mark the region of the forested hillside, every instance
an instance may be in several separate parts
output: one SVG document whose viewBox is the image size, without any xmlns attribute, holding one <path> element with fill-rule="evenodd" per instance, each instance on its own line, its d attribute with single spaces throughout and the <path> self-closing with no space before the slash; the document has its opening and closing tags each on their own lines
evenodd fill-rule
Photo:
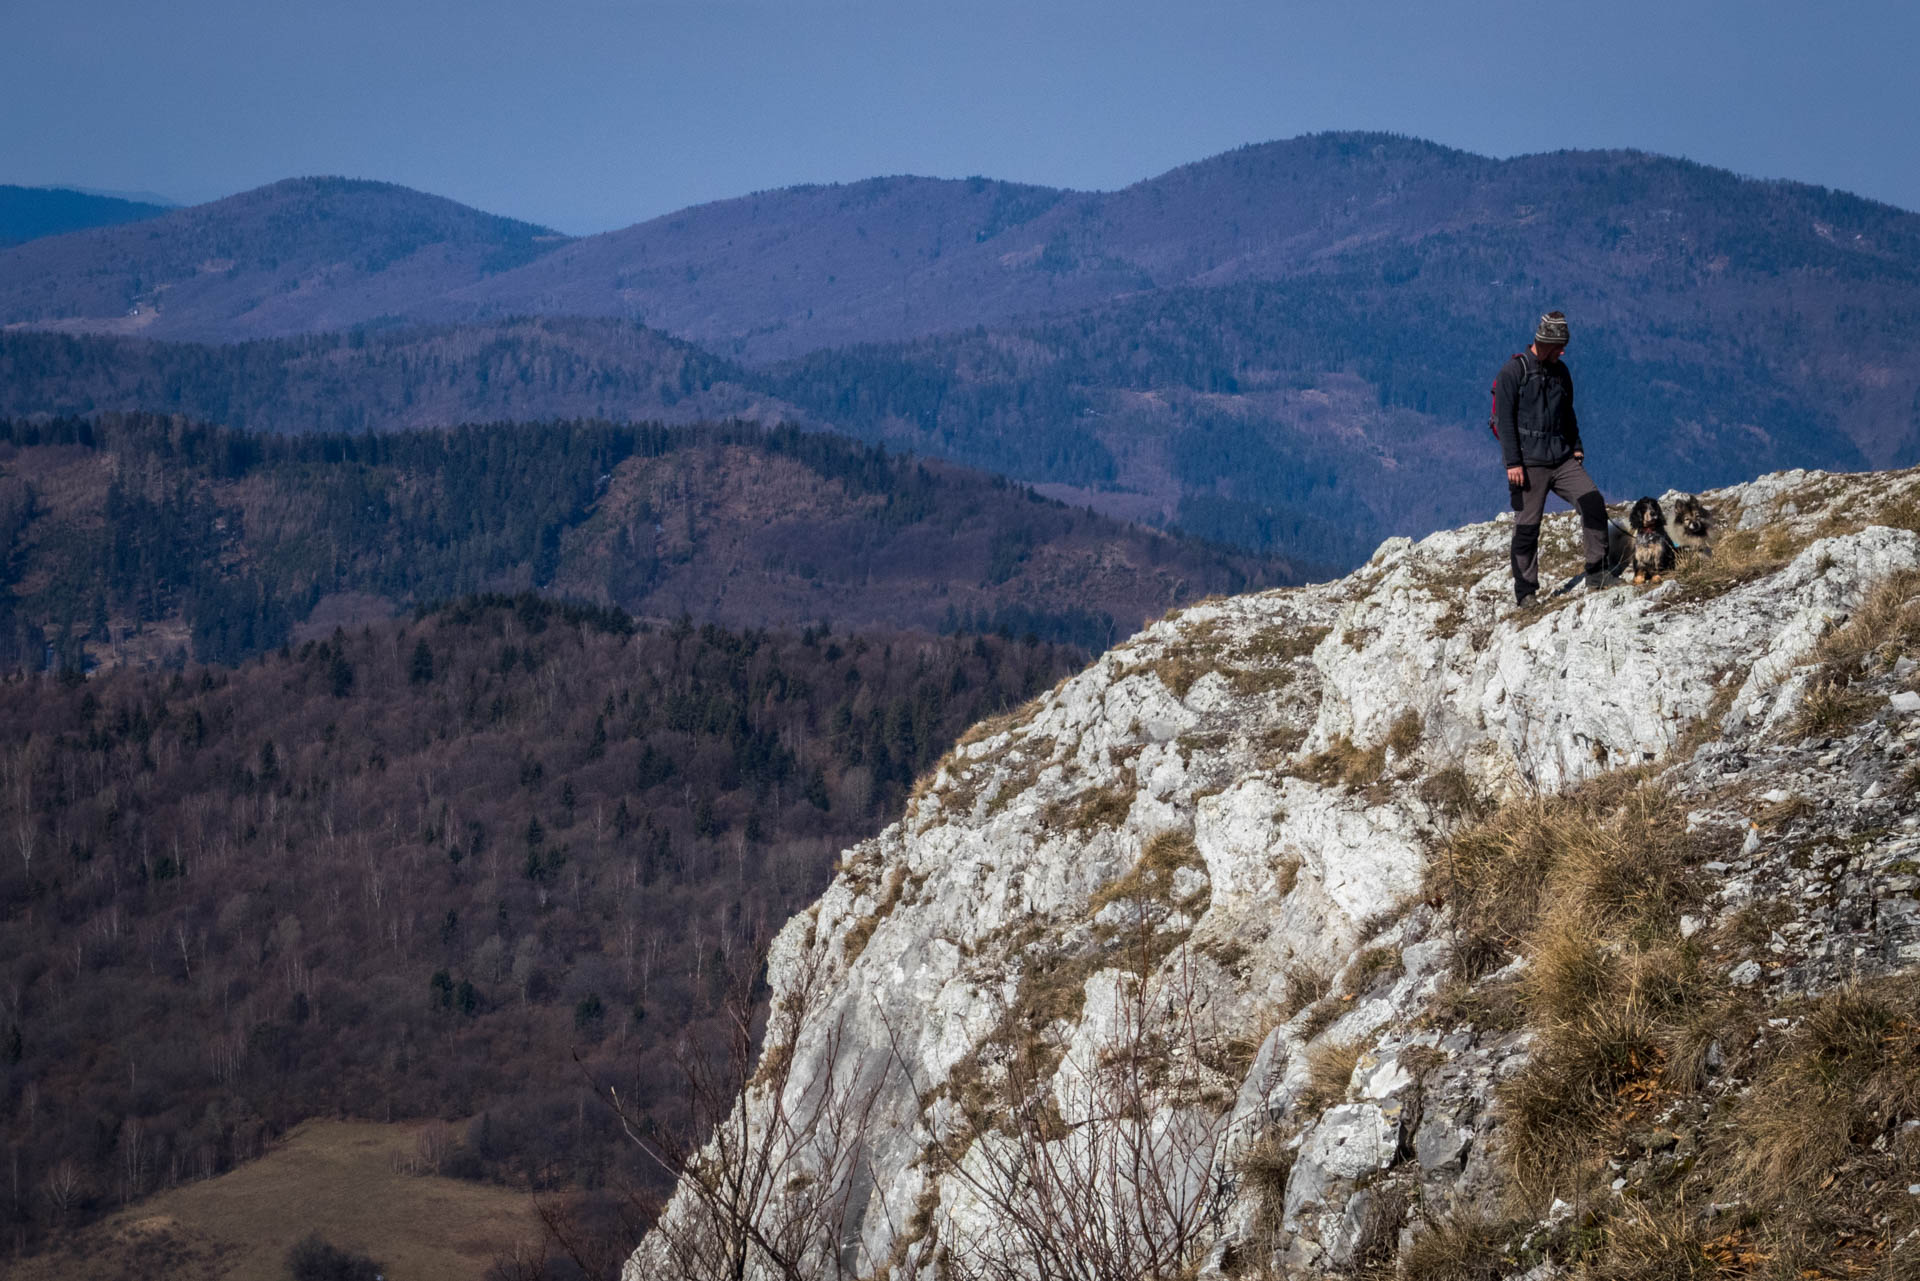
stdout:
<svg viewBox="0 0 1920 1281">
<path fill-rule="evenodd" d="M 285 433 L 386 431 L 472 422 L 590 418 L 687 423 L 744 416 L 770 422 L 802 415 L 768 397 L 738 368 L 685 343 L 625 321 L 536 319 L 488 327 L 363 330 L 215 345 L 65 335 L 23 330 L 0 332 L 0 414 L 72 415 L 135 411 L 178 414 L 228 427 Z"/>
<path fill-rule="evenodd" d="M 1064 506 L 997 478 L 905 458 L 829 435 L 740 424 L 685 429 L 570 421 L 363 435 L 260 436 L 150 415 L 0 423 L 0 667 L 84 671 L 97 666 L 230 662 L 348 623 L 474 592 L 531 590 L 650 615 L 755 627 L 816 622 L 1029 634 L 1099 650 L 1175 604 L 1207 594 L 1299 580 L 1288 563 L 1224 551 Z"/>
<path fill-rule="evenodd" d="M 942 639 L 894 630 L 777 632 L 637 625 L 618 611 L 564 607 L 525 596 L 467 600 L 421 617 L 334 633 L 237 667 L 0 682 L 0 831 L 0 1127 L 14 1164 L 0 1201 L 8 1237 L 32 1242 L 158 1187 L 211 1175 L 256 1154 L 277 1131 L 308 1115 L 459 1119 L 431 1159 L 445 1171 L 537 1189 L 597 1189 L 642 1174 L 572 1058 L 646 1114 L 677 1122 L 683 1083 L 671 1060 L 674 1039 L 712 1015 L 722 971 L 819 892 L 835 854 L 898 815 L 908 787 L 970 722 L 1018 704 L 1080 665 L 1080 650 L 988 637 Z"/>
</svg>

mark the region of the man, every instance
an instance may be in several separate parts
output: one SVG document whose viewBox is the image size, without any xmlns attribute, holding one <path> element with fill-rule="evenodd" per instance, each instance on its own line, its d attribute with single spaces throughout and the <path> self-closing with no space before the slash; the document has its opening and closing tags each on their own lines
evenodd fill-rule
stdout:
<svg viewBox="0 0 1920 1281">
<path fill-rule="evenodd" d="M 1494 385 L 1495 426 L 1503 452 L 1515 515 L 1511 554 L 1517 605 L 1526 606 L 1538 592 L 1538 536 L 1547 496 L 1553 492 L 1581 512 L 1586 581 L 1590 590 L 1620 581 L 1607 574 L 1608 524 L 1604 500 L 1583 467 L 1584 451 L 1578 429 L 1571 376 L 1561 358 L 1570 338 L 1565 314 L 1556 310 L 1541 317 L 1529 351 L 1515 356 L 1500 370 Z"/>
</svg>

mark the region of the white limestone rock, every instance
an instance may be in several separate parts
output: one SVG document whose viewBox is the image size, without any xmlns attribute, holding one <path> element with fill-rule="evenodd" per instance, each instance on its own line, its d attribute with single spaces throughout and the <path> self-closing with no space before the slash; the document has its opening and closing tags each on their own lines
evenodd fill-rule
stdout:
<svg viewBox="0 0 1920 1281">
<path fill-rule="evenodd" d="M 1015 1049 L 1051 1069 L 1020 1107 L 1046 1102 L 1067 1129 L 1049 1154 L 1071 1166 L 1117 1135 L 1165 1155 L 1173 1207 L 1206 1210 L 1211 1276 L 1259 1216 L 1235 1162 L 1260 1143 L 1296 1146 L 1276 1262 L 1304 1275 L 1345 1268 L 1379 1204 L 1365 1185 L 1382 1174 L 1416 1181 L 1430 1207 L 1499 1195 L 1494 1085 L 1526 1063 L 1526 1035 L 1418 1025 L 1446 978 L 1450 945 L 1444 917 L 1418 898 L 1446 820 L 1421 785 L 1444 769 L 1495 795 L 1559 789 L 1619 766 L 1666 761 L 1688 727 L 1721 710 L 1728 741 L 1695 758 L 1701 780 L 1718 780 L 1770 751 L 1799 703 L 1795 681 L 1817 642 L 1886 574 L 1920 564 L 1920 535 L 1879 526 L 1811 541 L 1782 569 L 1714 596 L 1690 600 L 1676 585 L 1575 595 L 1513 618 L 1505 567 L 1509 526 L 1493 522 L 1382 544 L 1367 565 L 1338 581 L 1205 603 L 1152 625 L 1037 701 L 1003 730 L 954 750 L 901 821 L 850 851 L 818 904 L 779 932 L 768 969 L 776 1003 L 820 973 L 815 1010 L 792 1049 L 785 1108 L 801 1115 L 830 1080 L 874 1090 L 842 1261 L 860 1276 L 891 1262 L 893 1281 L 934 1281 L 929 1242 L 956 1250 L 1004 1238 L 981 1173 L 1012 1154 L 1004 1130 L 967 1119 L 983 1088 L 1003 1110 Z M 1920 906 L 1904 871 L 1879 872 L 1870 937 L 1820 945 L 1848 890 L 1791 869 L 1756 837 L 1736 868 L 1720 863 L 1716 924 L 1756 895 L 1811 904 L 1808 928 L 1781 929 L 1781 953 L 1730 976 L 1736 984 L 1815 983 L 1866 956 L 1920 959 Z M 1778 529 L 1804 541 L 1828 519 L 1920 491 L 1912 473 L 1852 477 L 1787 472 L 1705 496 L 1734 529 Z M 1849 785 L 1846 770 L 1894 770 L 1908 740 L 1863 733 L 1850 755 L 1770 763 L 1762 785 L 1865 809 L 1861 822 L 1920 844 L 1884 794 Z M 1301 1104 L 1313 1048 L 1334 1040 L 1360 1047 L 1346 1099 L 1316 1113 Z M 1110 1108 L 1113 1066 L 1150 1044 L 1157 1083 L 1115 1130 Z M 1732 801 L 1690 802 L 1689 829 L 1745 826 Z M 1306 976 L 1328 986 L 1323 1003 L 1288 1014 L 1282 1005 Z M 1570 513 L 1546 521 L 1548 559 L 1575 545 Z M 657 1237 L 629 1261 L 626 1281 L 661 1274 Z M 1892 692 L 1883 712 L 1905 733 L 1911 692 Z M 772 1101 L 762 1089 L 743 1100 L 748 1119 L 762 1125 Z M 826 1139 L 792 1157 L 793 1177 L 807 1177 Z M 665 1222 L 691 1223 L 696 1210 L 683 1190 Z M 1886 857 L 1887 868 L 1911 868 L 1912 852 Z M 1126 804 L 1085 807 L 1112 792 Z"/>
</svg>

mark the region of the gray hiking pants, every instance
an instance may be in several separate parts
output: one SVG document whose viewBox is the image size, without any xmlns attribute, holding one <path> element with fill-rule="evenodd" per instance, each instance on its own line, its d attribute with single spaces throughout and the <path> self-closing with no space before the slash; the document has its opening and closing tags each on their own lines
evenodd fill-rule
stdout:
<svg viewBox="0 0 1920 1281">
<path fill-rule="evenodd" d="M 1557 494 L 1581 513 L 1586 573 L 1597 574 L 1604 570 L 1608 547 L 1608 524 L 1604 500 L 1581 463 L 1571 457 L 1553 467 L 1526 467 L 1527 484 L 1514 518 L 1511 552 L 1516 601 L 1524 601 L 1538 590 L 1538 536 L 1548 494 Z"/>
</svg>

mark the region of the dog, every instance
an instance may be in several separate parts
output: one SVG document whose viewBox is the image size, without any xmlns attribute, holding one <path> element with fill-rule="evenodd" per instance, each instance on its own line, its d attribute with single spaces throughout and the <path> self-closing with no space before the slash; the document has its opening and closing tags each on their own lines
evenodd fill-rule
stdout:
<svg viewBox="0 0 1920 1281">
<path fill-rule="evenodd" d="M 1678 529 L 1672 540 L 1677 551 L 1691 555 L 1712 556 L 1711 531 L 1716 519 L 1714 515 L 1696 496 L 1684 495 L 1675 502 L 1674 519 Z"/>
<path fill-rule="evenodd" d="M 1676 558 L 1673 542 L 1668 538 L 1665 517 L 1658 501 L 1651 497 L 1642 497 L 1634 503 L 1629 516 L 1629 525 L 1634 537 L 1633 557 L 1634 585 L 1660 581 L 1661 576 L 1674 568 Z"/>
</svg>

